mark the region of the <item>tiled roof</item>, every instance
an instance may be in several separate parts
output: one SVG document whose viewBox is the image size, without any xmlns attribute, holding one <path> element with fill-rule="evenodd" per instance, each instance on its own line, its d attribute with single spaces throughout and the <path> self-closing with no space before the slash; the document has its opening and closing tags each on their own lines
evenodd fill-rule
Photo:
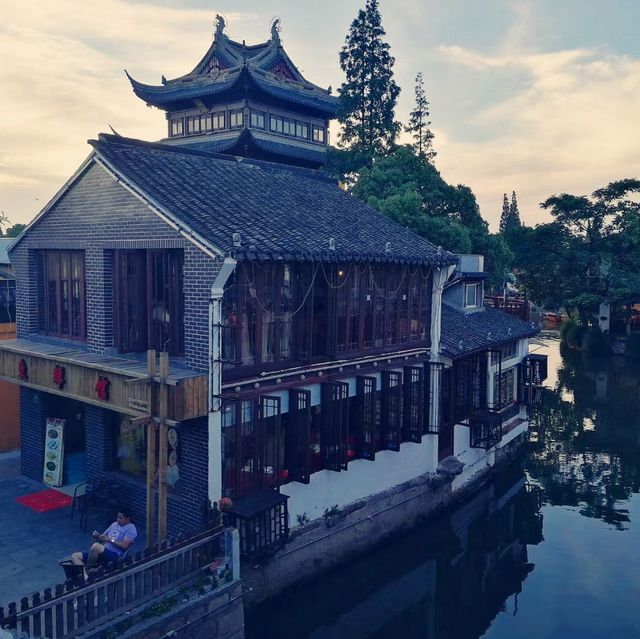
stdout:
<svg viewBox="0 0 640 639">
<path fill-rule="evenodd" d="M 299 82 L 279 81 L 273 76 L 260 70 L 245 66 L 240 66 L 223 71 L 220 75 L 214 78 L 210 76 L 187 76 L 170 81 L 162 85 L 150 85 L 139 82 L 127 74 L 135 94 L 148 104 L 162 108 L 169 108 L 175 103 L 223 94 L 233 90 L 237 92 L 247 83 L 280 100 L 313 109 L 334 117 L 338 109 L 338 98 L 313 85 Z"/>
<path fill-rule="evenodd" d="M 9 245 L 13 242 L 15 238 L 0 238 L 0 265 L 9 265 L 10 262 L 7 249 Z"/>
<path fill-rule="evenodd" d="M 90 141 L 98 155 L 126 183 L 217 248 L 238 258 L 328 261 L 363 261 L 440 265 L 456 263 L 455 256 L 434 246 L 371 208 L 338 187 L 336 182 L 323 173 L 289 166 L 214 154 L 167 145 L 149 143 L 108 135 L 101 135 L 99 141 Z M 234 247 L 233 235 L 237 231 L 241 236 L 241 248 Z M 334 240 L 335 250 L 329 250 L 330 238 Z"/>
<path fill-rule="evenodd" d="M 524 321 L 497 309 L 489 308 L 467 314 L 443 302 L 442 308 L 441 337 L 441 350 L 444 355 L 453 359 L 498 346 L 510 341 L 535 335 L 541 330 L 537 324 Z"/>
<path fill-rule="evenodd" d="M 280 141 L 272 139 L 248 129 L 237 130 L 236 136 L 218 139 L 214 136 L 209 136 L 209 139 L 195 138 L 192 143 L 180 144 L 180 148 L 187 148 L 214 153 L 227 153 L 233 155 L 246 155 L 244 146 L 247 145 L 275 158 L 262 158 L 276 161 L 280 158 L 288 158 L 302 161 L 317 168 L 323 165 L 326 160 L 326 147 L 309 148 L 309 146 L 286 140 Z M 249 153 L 249 157 L 263 157 L 261 156 L 253 156 Z"/>
</svg>

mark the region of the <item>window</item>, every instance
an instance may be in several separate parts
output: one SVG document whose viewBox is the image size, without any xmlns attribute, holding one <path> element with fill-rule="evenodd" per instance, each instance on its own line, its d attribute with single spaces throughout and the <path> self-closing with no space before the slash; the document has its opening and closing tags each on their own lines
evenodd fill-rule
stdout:
<svg viewBox="0 0 640 639">
<path fill-rule="evenodd" d="M 502 360 L 504 360 L 513 357 L 517 354 L 517 341 L 513 340 L 501 346 L 500 349 L 502 356 Z"/>
<path fill-rule="evenodd" d="M 183 315 L 182 272 L 183 250 L 141 250 L 139 251 L 119 251 L 115 252 L 114 277 L 114 330 L 115 344 L 120 352 L 139 352 L 149 349 L 166 350 L 172 355 L 179 355 L 183 353 Z"/>
<path fill-rule="evenodd" d="M 171 136 L 178 136 L 183 135 L 183 118 L 171 119 Z"/>
<path fill-rule="evenodd" d="M 265 114 L 264 112 L 252 110 L 250 118 L 251 127 L 255 128 L 264 129 L 265 127 Z"/>
<path fill-rule="evenodd" d="M 499 409 L 504 408 L 515 401 L 515 376 L 516 366 L 503 371 L 499 376 L 498 374 L 494 375 L 494 405 Z"/>
<path fill-rule="evenodd" d="M 225 128 L 225 112 L 220 112 L 218 113 L 212 113 L 212 126 L 213 130 L 220 130 Z"/>
<path fill-rule="evenodd" d="M 296 123 L 295 132 L 295 136 L 302 139 L 308 139 L 308 125 L 303 123 L 297 122 Z"/>
<path fill-rule="evenodd" d="M 325 143 L 325 132 L 324 128 L 314 125 L 313 124 L 312 131 L 312 137 L 314 142 Z"/>
<path fill-rule="evenodd" d="M 187 122 L 187 134 L 193 134 L 200 133 L 201 129 L 201 118 L 198 114 L 198 116 L 190 116 L 186 118 Z"/>
<path fill-rule="evenodd" d="M 212 118 L 211 114 L 206 114 L 208 115 L 202 116 L 201 120 L 202 130 L 205 131 L 211 131 L 213 127 L 212 124 Z"/>
<path fill-rule="evenodd" d="M 229 112 L 230 128 L 241 128 L 244 126 L 243 119 L 243 113 L 242 109 L 238 110 L 233 110 Z"/>
<path fill-rule="evenodd" d="M 481 283 L 475 283 L 471 284 L 465 284 L 465 307 L 467 308 L 476 307 L 480 306 L 481 300 Z"/>
<path fill-rule="evenodd" d="M 78 339 L 85 339 L 86 335 L 85 267 L 84 251 L 44 251 L 42 259 L 43 275 L 43 307 L 41 317 L 41 330 L 47 334 Z"/>
</svg>

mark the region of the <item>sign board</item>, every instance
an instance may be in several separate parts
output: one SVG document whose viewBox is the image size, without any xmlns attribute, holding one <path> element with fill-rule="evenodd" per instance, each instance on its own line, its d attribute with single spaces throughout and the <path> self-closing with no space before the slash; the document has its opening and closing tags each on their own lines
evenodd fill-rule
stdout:
<svg viewBox="0 0 640 639">
<path fill-rule="evenodd" d="M 149 412 L 149 401 L 128 397 L 128 405 L 130 408 L 144 412 Z"/>
<path fill-rule="evenodd" d="M 63 476 L 62 472 L 63 468 L 64 450 L 64 430 L 65 420 L 56 418 L 46 418 L 46 427 L 43 480 L 44 484 L 51 486 L 61 486 Z"/>
</svg>

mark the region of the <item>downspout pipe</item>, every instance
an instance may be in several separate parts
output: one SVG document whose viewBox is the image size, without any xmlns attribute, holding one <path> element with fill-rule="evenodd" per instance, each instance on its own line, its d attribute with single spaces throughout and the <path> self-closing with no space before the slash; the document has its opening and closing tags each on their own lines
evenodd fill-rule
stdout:
<svg viewBox="0 0 640 639">
<path fill-rule="evenodd" d="M 225 285 L 234 271 L 238 261 L 230 257 L 226 257 L 211 287 L 209 306 L 209 365 L 208 394 L 208 496 L 211 501 L 218 501 L 222 496 L 222 357 L 222 305 Z"/>
</svg>

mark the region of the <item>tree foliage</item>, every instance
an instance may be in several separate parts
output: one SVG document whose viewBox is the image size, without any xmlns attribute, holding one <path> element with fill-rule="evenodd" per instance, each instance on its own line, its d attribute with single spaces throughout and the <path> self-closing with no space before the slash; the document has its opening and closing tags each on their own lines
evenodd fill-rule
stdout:
<svg viewBox="0 0 640 639">
<path fill-rule="evenodd" d="M 433 147 L 433 141 L 434 135 L 430 128 L 431 123 L 429 119 L 429 104 L 424 89 L 423 75 L 420 71 L 416 76 L 415 93 L 415 104 L 414 108 L 410 113 L 409 124 L 404 127 L 405 131 L 411 134 L 415 142 L 413 147 L 419 157 L 433 163 L 436 153 Z"/>
<path fill-rule="evenodd" d="M 351 152 L 349 161 L 351 168 L 371 165 L 374 158 L 390 151 L 394 144 L 401 125 L 395 120 L 395 107 L 400 90 L 393 77 L 393 67 L 395 60 L 390 54 L 389 44 L 384 41 L 385 32 L 382 26 L 378 0 L 366 0 L 365 8 L 360 10 L 351 25 L 339 57 L 340 65 L 346 77 L 339 90 L 340 108 L 338 118 L 342 126 L 340 147 Z"/>
<path fill-rule="evenodd" d="M 624 179 L 597 190 L 590 197 L 567 194 L 553 195 L 540 205 L 553 216 L 553 222 L 532 228 L 521 227 L 507 236 L 514 255 L 520 278 L 533 300 L 547 307 L 576 309 L 585 323 L 593 321 L 600 303 L 632 302 L 640 299 L 640 204 L 637 199 L 640 192 L 640 180 Z"/>
<path fill-rule="evenodd" d="M 352 192 L 369 205 L 433 243 L 455 253 L 481 253 L 485 255 L 490 284 L 497 285 L 502 281 L 503 274 L 512 257 L 508 247 L 501 237 L 489 234 L 487 224 L 482 218 L 473 192 L 465 185 L 450 185 L 441 176 L 437 169 L 423 157 L 419 157 L 412 146 L 397 147 L 394 153 L 377 159 L 372 167 L 361 170 Z"/>
<path fill-rule="evenodd" d="M 504 193 L 502 211 L 500 221 L 500 233 L 504 234 L 508 233 L 514 229 L 521 227 L 521 223 L 515 190 L 512 193 L 511 203 L 510 204 L 506 193 Z"/>
</svg>

